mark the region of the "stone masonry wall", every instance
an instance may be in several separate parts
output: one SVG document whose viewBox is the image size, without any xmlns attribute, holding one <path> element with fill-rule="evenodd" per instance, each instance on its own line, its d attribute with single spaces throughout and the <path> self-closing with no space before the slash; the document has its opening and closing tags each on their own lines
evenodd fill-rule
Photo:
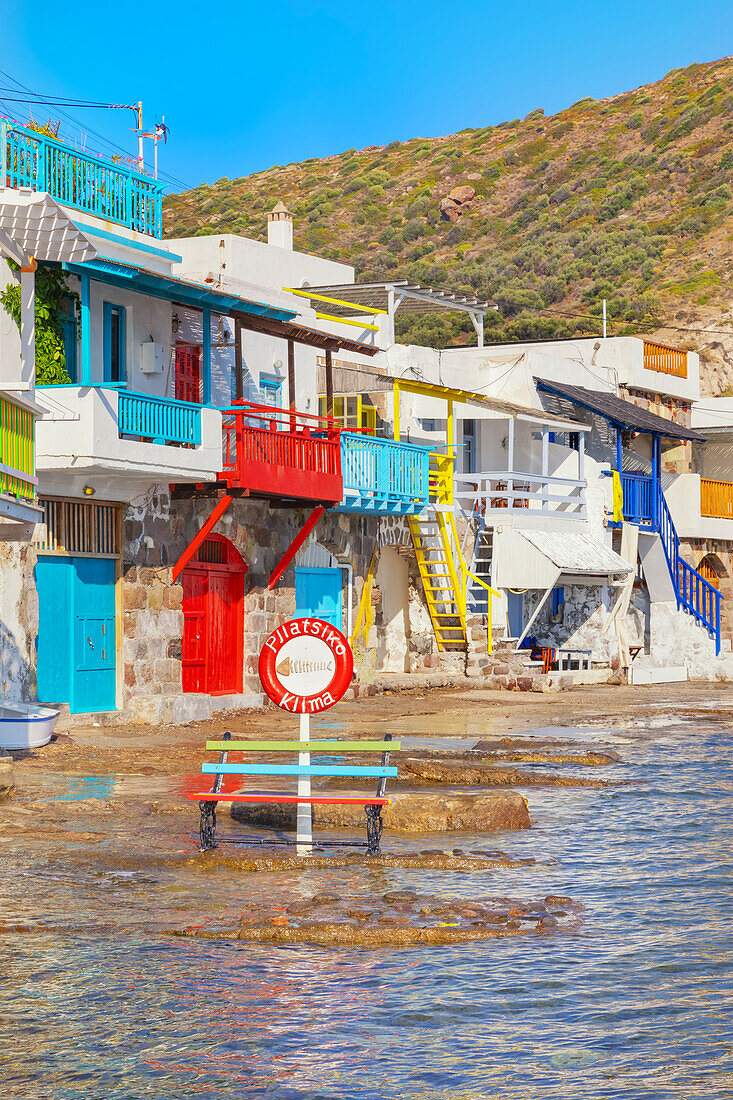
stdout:
<svg viewBox="0 0 733 1100">
<path fill-rule="evenodd" d="M 171 569 L 213 509 L 216 501 L 209 498 L 171 499 L 167 488 L 162 486 L 130 506 L 124 525 L 123 568 L 123 619 L 124 703 L 132 717 L 175 720 L 198 716 L 193 696 L 182 696 L 182 639 L 183 635 L 182 584 L 172 583 Z M 266 501 L 235 499 L 214 530 L 231 541 L 249 567 L 245 580 L 243 693 L 254 701 L 261 691 L 257 670 L 258 654 L 268 633 L 295 613 L 294 571 L 297 560 L 291 564 L 274 590 L 268 591 L 269 576 L 307 518 L 309 509 L 271 509 Z M 341 562 L 351 564 L 354 572 L 353 607 L 357 608 L 375 541 L 378 520 L 329 512 L 321 520 L 316 530 L 317 540 Z"/>
</svg>

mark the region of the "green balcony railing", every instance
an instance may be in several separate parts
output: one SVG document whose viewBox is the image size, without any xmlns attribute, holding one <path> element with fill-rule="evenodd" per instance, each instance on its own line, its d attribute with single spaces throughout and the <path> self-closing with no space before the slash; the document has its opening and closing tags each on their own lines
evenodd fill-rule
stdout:
<svg viewBox="0 0 733 1100">
<path fill-rule="evenodd" d="M 36 480 L 35 467 L 34 416 L 29 410 L 16 404 L 5 395 L 0 395 L 0 491 L 24 499 L 32 499 L 35 495 Z"/>
</svg>

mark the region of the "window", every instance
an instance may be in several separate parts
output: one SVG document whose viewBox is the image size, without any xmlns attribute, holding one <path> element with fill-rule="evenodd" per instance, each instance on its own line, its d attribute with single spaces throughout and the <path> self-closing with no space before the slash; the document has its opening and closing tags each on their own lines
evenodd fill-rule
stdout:
<svg viewBox="0 0 733 1100">
<path fill-rule="evenodd" d="M 333 398 L 334 421 L 345 430 L 361 430 L 376 435 L 376 409 L 373 405 L 367 404 L 360 395 L 337 396 Z M 322 394 L 319 398 L 319 416 L 325 418 L 327 414 L 327 398 Z"/>
<path fill-rule="evenodd" d="M 103 343 L 104 365 L 104 382 L 112 384 L 124 384 L 126 380 L 126 312 L 124 307 L 105 302 L 103 309 Z"/>
<path fill-rule="evenodd" d="M 282 381 L 273 377 L 260 376 L 260 382 L 259 386 L 262 403 L 271 407 L 282 408 Z"/>
<path fill-rule="evenodd" d="M 463 423 L 464 468 L 464 472 L 473 474 L 476 470 L 476 423 L 474 419 L 465 419 Z"/>
</svg>

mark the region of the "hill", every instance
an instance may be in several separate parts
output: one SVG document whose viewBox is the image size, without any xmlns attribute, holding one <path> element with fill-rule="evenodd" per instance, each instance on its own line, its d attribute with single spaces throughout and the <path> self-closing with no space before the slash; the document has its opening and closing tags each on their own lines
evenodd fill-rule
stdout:
<svg viewBox="0 0 733 1100">
<path fill-rule="evenodd" d="M 540 107 L 523 118 L 443 137 L 421 138 L 280 166 L 235 180 L 223 179 L 165 199 L 164 235 L 177 236 L 228 232 L 265 239 L 265 213 L 281 198 L 295 214 L 295 247 L 354 264 L 360 281 L 399 278 L 489 298 L 500 308 L 488 317 L 487 341 L 551 338 L 598 332 L 602 298 L 607 298 L 611 334 L 646 332 L 669 343 L 702 351 L 706 393 L 733 392 L 733 316 L 730 293 L 733 228 L 733 57 L 672 71 L 658 82 L 604 100 L 584 99 L 548 118 Z M 398 334 L 403 341 L 441 345 L 470 341 L 468 324 L 459 317 L 404 320 Z"/>
</svg>

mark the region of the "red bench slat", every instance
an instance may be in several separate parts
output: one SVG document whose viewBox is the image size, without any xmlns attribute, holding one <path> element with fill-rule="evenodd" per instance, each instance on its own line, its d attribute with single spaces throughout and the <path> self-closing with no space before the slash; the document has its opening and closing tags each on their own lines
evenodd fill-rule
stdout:
<svg viewBox="0 0 733 1100">
<path fill-rule="evenodd" d="M 307 805 L 388 805 L 393 801 L 389 798 L 377 798 L 335 797 L 321 796 L 303 797 L 273 794 L 226 793 L 213 794 L 209 792 L 188 793 L 188 800 L 205 801 L 238 801 L 266 803 L 291 803 Z"/>
</svg>

